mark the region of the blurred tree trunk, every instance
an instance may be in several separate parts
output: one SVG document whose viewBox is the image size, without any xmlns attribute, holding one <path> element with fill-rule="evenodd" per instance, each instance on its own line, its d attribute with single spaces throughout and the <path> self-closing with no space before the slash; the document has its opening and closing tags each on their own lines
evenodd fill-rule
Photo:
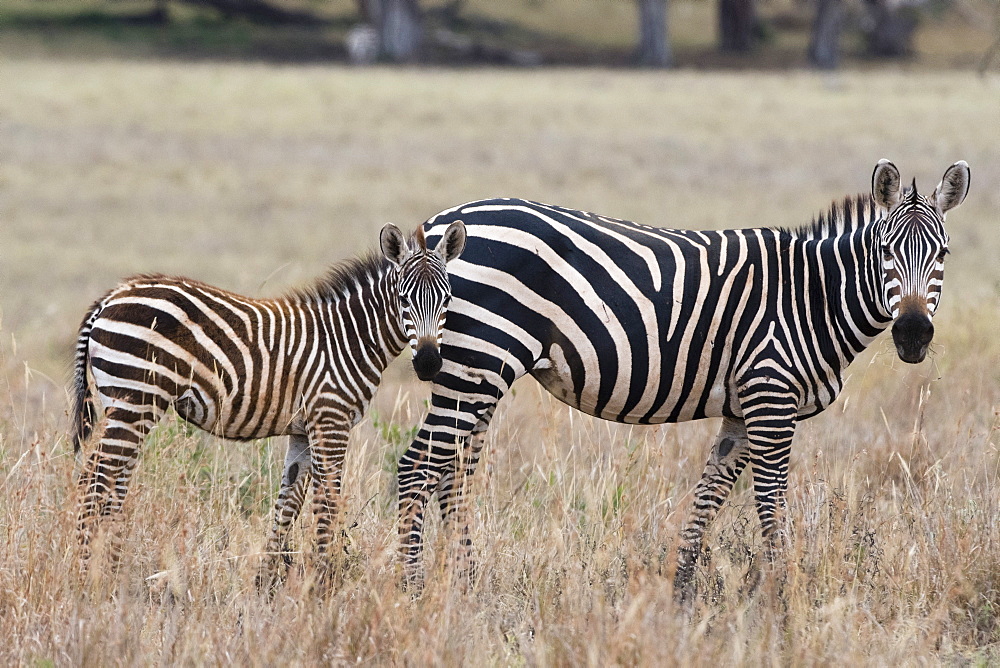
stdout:
<svg viewBox="0 0 1000 668">
<path fill-rule="evenodd" d="M 912 52 L 912 41 L 917 23 L 916 9 L 892 0 L 867 0 L 872 23 L 867 35 L 868 49 L 871 55 L 882 57 L 897 57 L 907 55 Z"/>
<path fill-rule="evenodd" d="M 719 0 L 719 27 L 720 49 L 724 51 L 746 52 L 752 47 L 756 20 L 756 13 L 755 0 Z"/>
<path fill-rule="evenodd" d="M 358 0 L 359 10 L 363 20 L 376 28 L 379 35 L 379 51 L 388 59 L 397 62 L 411 62 L 417 60 L 423 39 L 422 17 L 418 0 Z"/>
<path fill-rule="evenodd" d="M 811 39 L 808 52 L 809 59 L 812 64 L 823 69 L 834 69 L 839 65 L 840 53 L 839 44 L 844 15 L 843 0 L 818 0 L 816 17 L 813 25 Z"/>
<path fill-rule="evenodd" d="M 155 0 L 154 9 L 151 14 L 158 22 L 166 23 L 169 22 L 169 13 L 168 0 Z"/>
<path fill-rule="evenodd" d="M 381 0 L 358 0 L 357 3 L 359 13 L 363 22 L 372 25 L 377 25 L 379 21 Z"/>
<path fill-rule="evenodd" d="M 650 67 L 669 67 L 672 63 L 672 54 L 669 41 L 667 25 L 667 0 L 638 0 L 639 18 L 639 40 L 637 48 L 637 57 L 640 65 Z"/>
</svg>

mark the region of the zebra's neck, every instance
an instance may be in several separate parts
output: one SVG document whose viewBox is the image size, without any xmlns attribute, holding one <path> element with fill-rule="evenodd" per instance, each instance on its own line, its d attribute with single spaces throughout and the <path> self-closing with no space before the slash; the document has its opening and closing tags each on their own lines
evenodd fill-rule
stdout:
<svg viewBox="0 0 1000 668">
<path fill-rule="evenodd" d="M 379 374 L 402 352 L 407 342 L 401 319 L 398 295 L 398 272 L 395 266 L 379 256 L 372 256 L 335 265 L 311 290 L 299 295 L 315 302 L 327 323 L 328 330 L 338 336 L 342 333 L 354 333 L 352 344 L 360 347 L 363 358 L 367 358 Z M 349 319 L 351 323 L 339 322 Z"/>
<path fill-rule="evenodd" d="M 807 293 L 810 299 L 823 299 L 831 342 L 842 364 L 841 370 L 857 357 L 882 332 L 891 324 L 891 316 L 886 312 L 882 301 L 879 256 L 874 243 L 876 224 L 869 224 L 835 237 L 805 242 L 807 251 L 813 255 L 820 272 L 809 275 Z"/>
</svg>

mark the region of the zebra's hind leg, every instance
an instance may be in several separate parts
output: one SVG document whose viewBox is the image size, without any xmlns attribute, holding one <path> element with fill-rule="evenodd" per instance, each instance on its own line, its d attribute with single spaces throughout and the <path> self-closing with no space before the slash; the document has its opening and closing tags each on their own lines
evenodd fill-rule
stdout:
<svg viewBox="0 0 1000 668">
<path fill-rule="evenodd" d="M 102 518 L 108 518 L 111 523 L 117 523 L 137 459 L 139 447 L 158 417 L 154 408 L 138 401 L 134 404 L 125 404 L 112 407 L 106 411 L 107 423 L 97 447 L 91 454 L 79 479 L 80 496 L 77 525 L 80 548 L 80 568 L 83 573 L 87 571 L 92 554 L 92 541 Z M 121 553 L 112 555 L 112 562 L 116 565 Z M 112 540 L 112 549 L 116 540 Z"/>
<path fill-rule="evenodd" d="M 680 603 L 688 603 L 693 598 L 695 569 L 703 546 L 704 534 L 708 526 L 716 516 L 750 459 L 749 441 L 744 421 L 726 418 L 723 422 L 701 477 L 694 492 L 693 506 L 686 523 L 680 535 L 681 543 L 678 549 L 677 567 L 674 580 L 674 597 Z"/>
<path fill-rule="evenodd" d="M 105 531 L 106 535 L 106 549 L 109 559 L 109 568 L 113 573 L 118 571 L 124 550 L 125 528 L 122 521 L 122 508 L 128 492 L 130 482 L 138 461 L 138 456 L 133 456 L 128 462 L 116 481 L 115 486 L 107 502 L 101 512 L 101 517 L 106 519 Z"/>
<path fill-rule="evenodd" d="M 476 564 L 472 549 L 468 508 L 468 489 L 476 469 L 485 440 L 485 436 L 495 409 L 494 404 L 486 410 L 475 426 L 472 433 L 466 440 L 465 446 L 458 451 L 456 459 L 453 464 L 442 477 L 437 490 L 439 505 L 444 526 L 444 531 L 449 543 L 449 566 L 458 580 L 464 584 L 472 584 L 476 577 Z"/>
<path fill-rule="evenodd" d="M 283 574 L 281 569 L 290 565 L 291 559 L 288 549 L 287 535 L 300 513 L 311 476 L 309 440 L 305 435 L 290 435 L 280 489 L 274 509 L 274 521 L 266 545 L 262 562 L 256 578 L 256 585 L 259 590 L 271 593 Z"/>
</svg>

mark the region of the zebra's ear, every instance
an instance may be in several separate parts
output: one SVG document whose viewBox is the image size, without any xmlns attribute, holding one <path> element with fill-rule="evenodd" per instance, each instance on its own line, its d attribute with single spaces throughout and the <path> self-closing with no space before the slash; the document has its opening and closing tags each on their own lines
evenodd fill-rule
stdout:
<svg viewBox="0 0 1000 668">
<path fill-rule="evenodd" d="M 382 229 L 380 236 L 380 246 L 384 257 L 397 266 L 401 264 L 411 252 L 404 236 L 400 229 L 392 223 L 387 223 Z"/>
<path fill-rule="evenodd" d="M 893 163 L 886 159 L 881 159 L 877 164 L 872 177 L 872 195 L 876 206 L 886 211 L 892 210 L 900 202 L 900 186 L 901 180 L 899 171 Z"/>
<path fill-rule="evenodd" d="M 434 250 L 443 258 L 446 263 L 459 257 L 465 248 L 466 240 L 466 229 L 463 221 L 457 220 L 449 225 Z"/>
<path fill-rule="evenodd" d="M 948 168 L 934 192 L 932 198 L 942 213 L 961 205 L 968 193 L 971 177 L 970 168 L 965 161 L 959 161 Z"/>
</svg>

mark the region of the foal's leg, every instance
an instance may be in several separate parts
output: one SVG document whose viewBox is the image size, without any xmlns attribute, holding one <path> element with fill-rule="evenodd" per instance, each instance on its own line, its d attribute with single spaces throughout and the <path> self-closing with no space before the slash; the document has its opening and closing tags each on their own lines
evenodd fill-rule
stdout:
<svg viewBox="0 0 1000 668">
<path fill-rule="evenodd" d="M 345 457 L 351 423 L 345 419 L 329 419 L 314 426 L 310 431 L 310 444 L 314 515 L 316 519 L 316 545 L 321 577 L 325 576 L 331 566 L 332 550 L 336 537 L 340 511 L 343 462 Z"/>
<path fill-rule="evenodd" d="M 81 571 L 86 571 L 92 552 L 92 541 L 102 516 L 113 522 L 119 517 L 133 471 L 136 465 L 139 447 L 162 411 L 157 406 L 144 404 L 141 400 L 134 402 L 114 401 L 113 405 L 106 411 L 107 423 L 98 446 L 90 456 L 79 480 L 80 496 L 77 527 L 81 547 L 80 562 Z M 113 563 L 117 563 L 119 555 L 112 555 Z"/>
<path fill-rule="evenodd" d="M 292 561 L 288 552 L 287 535 L 294 524 L 301 510 L 311 476 L 310 469 L 310 453 L 308 437 L 304 435 L 290 435 L 281 485 L 274 509 L 274 521 L 266 545 L 264 557 L 256 579 L 258 590 L 270 590 L 275 586 L 281 576 L 279 569 L 283 559 L 286 565 Z"/>
<path fill-rule="evenodd" d="M 122 521 L 122 507 L 129 488 L 130 481 L 137 465 L 138 461 L 137 456 L 130 459 L 117 479 L 113 490 L 101 513 L 101 518 L 106 518 L 107 524 L 105 530 L 107 538 L 106 542 L 110 568 L 114 572 L 118 569 L 124 549 L 124 542 L 125 528 Z"/>
</svg>

